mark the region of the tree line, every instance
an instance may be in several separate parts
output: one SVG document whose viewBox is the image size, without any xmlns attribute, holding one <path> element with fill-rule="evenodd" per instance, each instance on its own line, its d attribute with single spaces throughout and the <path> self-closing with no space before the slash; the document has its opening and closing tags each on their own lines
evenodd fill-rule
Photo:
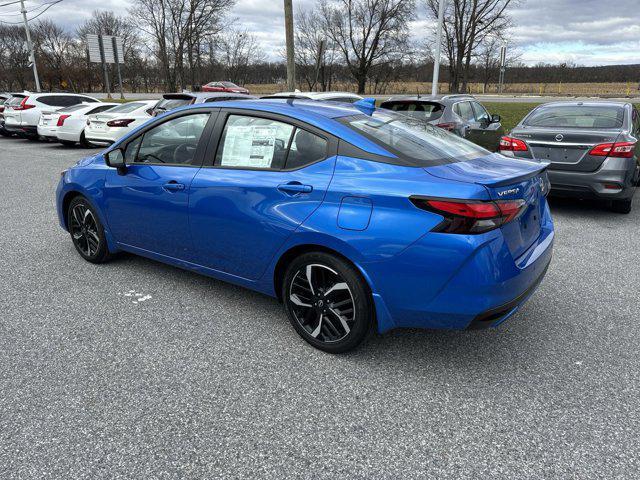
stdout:
<svg viewBox="0 0 640 480">
<path fill-rule="evenodd" d="M 88 61 L 86 34 L 122 36 L 124 48 L 123 80 L 127 91 L 138 92 L 175 91 L 198 88 L 209 81 L 229 80 L 239 84 L 283 84 L 286 77 L 284 50 L 266 55 L 253 33 L 242 28 L 229 14 L 236 0 L 134 0 L 127 15 L 120 16 L 108 11 L 97 11 L 75 31 L 68 31 L 49 20 L 41 20 L 31 25 L 37 63 L 43 89 L 92 92 L 105 90 L 102 67 Z M 295 17 L 296 71 L 299 88 L 305 90 L 329 90 L 337 88 L 352 88 L 361 93 L 388 93 L 389 85 L 405 82 L 429 82 L 433 71 L 434 27 L 427 29 L 420 40 L 410 28 L 420 1 L 432 21 L 437 17 L 440 0 L 318 0 L 310 9 L 297 11 Z M 494 84 L 498 79 L 500 47 L 510 40 L 508 32 L 513 23 L 508 13 L 517 0 L 448 0 L 442 41 L 443 63 L 440 81 L 448 83 L 450 92 L 467 92 L 471 83 Z M 640 65 L 584 67 L 571 64 L 524 66 L 516 53 L 509 51 L 507 83 L 637 82 L 640 77 Z M 34 88 L 22 26 L 0 23 L 0 90 L 13 91 Z M 115 71 L 110 67 L 111 85 L 115 85 Z"/>
</svg>

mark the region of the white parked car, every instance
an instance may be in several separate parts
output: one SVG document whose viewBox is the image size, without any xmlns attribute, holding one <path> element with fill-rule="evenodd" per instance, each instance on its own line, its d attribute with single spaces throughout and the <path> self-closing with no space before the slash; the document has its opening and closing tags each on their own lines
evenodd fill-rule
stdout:
<svg viewBox="0 0 640 480">
<path fill-rule="evenodd" d="M 265 99 L 303 99 L 329 102 L 354 103 L 364 98 L 359 95 L 347 92 L 302 92 L 297 90 L 293 92 L 284 92 L 261 97 Z"/>
<path fill-rule="evenodd" d="M 43 112 L 38 127 L 38 132 L 40 136 L 55 140 L 65 145 L 72 145 L 79 143 L 85 147 L 89 147 L 90 143 L 86 140 L 84 131 L 87 125 L 88 116 L 106 111 L 119 105 L 116 103 L 106 103 L 94 104 L 82 104 L 61 109 L 54 112 Z"/>
<path fill-rule="evenodd" d="M 4 128 L 9 132 L 18 134 L 29 139 L 35 140 L 39 138 L 38 131 L 38 125 L 43 111 L 53 111 L 62 108 L 85 103 L 96 103 L 100 102 L 98 99 L 84 95 L 77 94 L 57 93 L 25 93 L 20 103 L 13 103 L 5 108 L 4 114 L 5 122 Z"/>
<path fill-rule="evenodd" d="M 112 108 L 102 113 L 90 115 L 87 120 L 87 125 L 85 129 L 85 137 L 87 142 L 98 144 L 112 144 L 120 138 L 147 121 L 151 118 L 151 112 L 158 100 L 142 100 L 122 104 Z"/>
</svg>

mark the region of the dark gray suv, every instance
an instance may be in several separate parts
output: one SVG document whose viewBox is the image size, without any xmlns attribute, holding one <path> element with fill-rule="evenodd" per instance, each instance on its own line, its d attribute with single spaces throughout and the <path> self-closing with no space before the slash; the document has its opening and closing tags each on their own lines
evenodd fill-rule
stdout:
<svg viewBox="0 0 640 480">
<path fill-rule="evenodd" d="M 640 176 L 640 120 L 638 111 L 631 103 L 617 102 L 557 102 L 539 106 L 529 113 L 500 143 L 500 150 L 504 155 L 535 160 L 549 163 L 548 171 L 552 193 L 568 196 L 605 199 L 609 201 L 612 209 L 617 212 L 627 213 L 631 212 L 632 201 Z"/>
<path fill-rule="evenodd" d="M 497 151 L 500 139 L 504 132 L 499 115 L 490 115 L 486 108 L 471 95 L 451 94 L 452 95 L 424 96 L 395 96 L 382 103 L 381 107 L 405 114 L 414 118 L 418 118 L 457 134 L 491 151 Z"/>
</svg>

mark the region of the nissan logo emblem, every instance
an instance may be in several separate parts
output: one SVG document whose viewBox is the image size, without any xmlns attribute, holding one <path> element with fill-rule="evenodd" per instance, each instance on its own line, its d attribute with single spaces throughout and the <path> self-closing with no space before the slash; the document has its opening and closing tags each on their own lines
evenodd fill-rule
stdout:
<svg viewBox="0 0 640 480">
<path fill-rule="evenodd" d="M 562 134 L 558 134 L 557 136 L 556 134 L 555 140 L 559 142 L 561 142 L 563 139 L 564 138 Z"/>
</svg>

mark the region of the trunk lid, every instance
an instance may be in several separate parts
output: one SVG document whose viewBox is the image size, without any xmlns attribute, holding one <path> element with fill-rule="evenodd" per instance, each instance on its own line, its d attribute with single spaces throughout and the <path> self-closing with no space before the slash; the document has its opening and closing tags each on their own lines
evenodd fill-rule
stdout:
<svg viewBox="0 0 640 480">
<path fill-rule="evenodd" d="M 43 111 L 40 117 L 39 124 L 43 126 L 53 126 L 57 125 L 58 118 L 60 117 L 60 113 L 53 111 Z"/>
<path fill-rule="evenodd" d="M 576 130 L 533 127 L 523 127 L 512 131 L 511 136 L 522 140 L 526 142 L 534 159 L 541 161 L 550 162 L 549 169 L 556 170 L 592 172 L 600 168 L 606 157 L 589 155 L 589 151 L 597 144 L 614 142 L 620 137 L 621 129 L 592 129 Z M 514 152 L 520 156 L 528 152 Z"/>
<path fill-rule="evenodd" d="M 546 203 L 545 199 L 549 186 L 545 169 L 547 165 L 532 161 L 511 159 L 495 154 L 488 156 L 466 161 L 426 168 L 428 173 L 437 177 L 454 181 L 482 185 L 487 190 L 489 198 L 496 201 L 523 201 L 524 203 L 520 214 L 513 220 L 500 227 L 506 242 L 514 259 L 520 258 L 540 236 Z"/>
</svg>

